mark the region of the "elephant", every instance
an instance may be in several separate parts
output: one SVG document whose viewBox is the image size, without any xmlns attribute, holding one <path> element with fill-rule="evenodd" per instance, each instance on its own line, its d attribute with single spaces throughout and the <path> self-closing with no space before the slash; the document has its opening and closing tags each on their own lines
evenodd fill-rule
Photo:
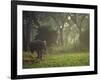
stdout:
<svg viewBox="0 0 100 80">
<path fill-rule="evenodd" d="M 46 54 L 46 41 L 39 40 L 35 40 L 31 42 L 30 41 L 29 48 L 31 52 L 31 53 L 36 52 L 37 56 L 37 59 L 42 59 L 44 54 L 45 52 Z"/>
</svg>

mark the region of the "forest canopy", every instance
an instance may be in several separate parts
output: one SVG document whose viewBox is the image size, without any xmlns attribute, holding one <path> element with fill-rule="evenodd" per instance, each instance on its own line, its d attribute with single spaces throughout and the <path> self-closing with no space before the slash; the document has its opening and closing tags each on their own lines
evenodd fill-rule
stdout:
<svg viewBox="0 0 100 80">
<path fill-rule="evenodd" d="M 59 50 L 66 51 L 89 51 L 89 22 L 90 18 L 89 20 L 89 14 L 77 13 L 58 12 L 45 12 L 29 11 L 23 11 L 23 51 L 28 51 L 29 49 L 29 43 L 35 40 L 39 40 L 46 41 L 46 42 L 48 49 L 52 47 L 53 48 L 59 48 Z"/>
</svg>

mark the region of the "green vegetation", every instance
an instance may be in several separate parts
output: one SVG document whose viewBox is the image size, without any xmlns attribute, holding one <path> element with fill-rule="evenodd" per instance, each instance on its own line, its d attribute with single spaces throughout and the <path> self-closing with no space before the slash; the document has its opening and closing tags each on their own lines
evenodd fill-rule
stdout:
<svg viewBox="0 0 100 80">
<path fill-rule="evenodd" d="M 23 56 L 23 60 L 24 64 L 23 62 L 23 68 L 37 68 L 52 67 L 61 67 L 76 66 L 85 66 L 89 65 L 89 53 L 85 52 L 83 53 L 64 53 L 50 54 L 46 54 L 46 55 L 42 61 L 37 60 L 35 57 L 37 55 L 26 53 L 25 52 Z M 24 60 L 30 61 L 25 63 L 24 61 L 26 61 Z"/>
<path fill-rule="evenodd" d="M 32 11 L 23 11 L 23 68 L 36 68 L 53 67 L 59 67 L 76 66 L 82 66 L 89 65 L 89 51 L 90 45 L 89 47 L 90 35 L 90 15 L 85 13 L 80 13 L 62 12 L 50 12 Z M 29 52 L 34 52 L 35 50 L 36 54 L 32 54 Z M 44 55 L 44 53 L 48 53 Z M 42 59 L 43 57 L 43 60 L 39 60 Z M 38 58 L 38 59 L 36 58 L 37 56 Z"/>
</svg>

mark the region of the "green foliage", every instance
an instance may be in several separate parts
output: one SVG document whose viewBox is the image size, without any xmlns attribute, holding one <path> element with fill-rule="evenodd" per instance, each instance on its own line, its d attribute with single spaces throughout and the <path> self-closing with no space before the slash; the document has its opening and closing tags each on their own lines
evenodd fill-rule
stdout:
<svg viewBox="0 0 100 80">
<path fill-rule="evenodd" d="M 50 49 L 49 52 L 53 54 L 55 52 L 57 53 L 62 52 L 66 53 L 66 50 L 70 52 L 72 51 L 75 52 L 79 51 L 83 51 L 83 48 L 85 51 L 89 51 L 89 23 L 90 25 L 89 20 L 90 22 L 89 18 L 89 14 L 77 13 L 72 13 L 68 12 L 70 13 L 56 12 L 49 12 L 27 11 L 23 11 L 23 22 L 24 20 L 23 25 L 23 51 L 28 51 L 29 45 L 30 42 L 38 39 L 41 40 L 46 41 L 48 47 L 49 46 L 48 50 L 49 49 Z M 51 46 L 59 46 L 55 48 Z"/>
<path fill-rule="evenodd" d="M 89 14 L 75 13 L 68 13 L 50 12 L 45 12 L 27 11 L 23 11 L 23 46 L 23 68 L 35 68 L 52 67 L 59 67 L 76 66 L 82 66 L 89 65 L 89 34 Z M 47 44 L 47 54 L 45 55 L 43 60 L 41 61 L 37 59 L 36 58 L 37 55 L 36 54 L 32 54 L 29 52 L 24 52 L 24 51 L 28 51 L 28 47 L 30 42 L 36 39 L 43 40 L 43 41 L 45 40 Z"/>
<path fill-rule="evenodd" d="M 33 55 L 32 53 L 29 57 L 29 53 L 23 53 L 23 57 L 24 55 L 23 59 L 24 64 L 23 63 L 23 68 L 37 68 L 52 67 L 63 67 L 74 66 L 72 67 L 77 66 L 88 66 L 89 64 L 89 53 L 64 53 L 50 54 L 46 54 L 46 55 L 42 61 L 37 60 L 37 62 L 35 62 L 34 63 L 35 57 L 34 53 Z M 28 60 L 31 61 L 32 59 L 33 62 L 29 63 L 25 63 L 24 61 L 28 58 Z M 30 56 L 33 58 L 29 58 Z"/>
</svg>

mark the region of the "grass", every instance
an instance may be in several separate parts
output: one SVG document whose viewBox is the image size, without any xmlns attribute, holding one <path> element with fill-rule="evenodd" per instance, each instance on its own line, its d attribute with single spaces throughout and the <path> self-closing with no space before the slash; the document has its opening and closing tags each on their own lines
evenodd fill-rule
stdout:
<svg viewBox="0 0 100 80">
<path fill-rule="evenodd" d="M 46 67 L 44 68 L 49 67 L 61 67 L 76 66 L 85 66 L 89 65 L 89 53 L 84 52 L 86 53 L 65 53 L 51 54 L 49 53 L 48 55 L 47 53 L 43 60 L 40 61 L 35 58 L 36 56 L 37 55 L 26 53 L 24 51 L 23 56 L 23 68 L 42 68 Z"/>
</svg>

